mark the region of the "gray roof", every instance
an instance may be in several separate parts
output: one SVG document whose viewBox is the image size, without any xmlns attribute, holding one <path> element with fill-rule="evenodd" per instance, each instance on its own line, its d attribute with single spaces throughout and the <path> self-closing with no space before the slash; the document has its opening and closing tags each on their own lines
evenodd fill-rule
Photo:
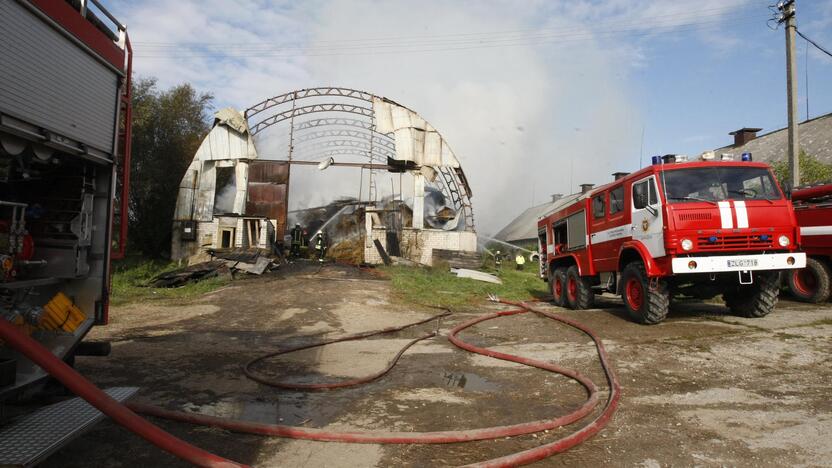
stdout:
<svg viewBox="0 0 832 468">
<path fill-rule="evenodd" d="M 583 194 L 577 193 L 559 199 L 528 208 L 497 233 L 494 238 L 508 243 L 530 240 L 535 240 L 537 236 L 537 222 L 539 218 L 572 202 Z"/>
<path fill-rule="evenodd" d="M 832 164 L 832 112 L 800 123 L 798 131 L 800 147 L 807 154 L 816 158 L 823 163 Z M 720 153 L 731 153 L 737 157 L 746 151 L 752 153 L 755 161 L 770 162 L 787 159 L 787 144 L 788 134 L 787 129 L 783 128 L 761 135 L 741 146 L 737 147 L 731 145 L 713 150 L 718 157 Z"/>
</svg>

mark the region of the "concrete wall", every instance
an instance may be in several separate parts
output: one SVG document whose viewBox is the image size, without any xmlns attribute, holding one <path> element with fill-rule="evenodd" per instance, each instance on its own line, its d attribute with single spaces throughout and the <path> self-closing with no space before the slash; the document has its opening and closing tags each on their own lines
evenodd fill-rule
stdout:
<svg viewBox="0 0 832 468">
<path fill-rule="evenodd" d="M 221 238 L 220 228 L 235 228 L 234 248 L 256 248 L 271 249 L 275 234 L 275 220 L 259 219 L 260 227 L 260 234 L 256 245 L 249 245 L 248 238 L 248 225 L 245 220 L 252 218 L 222 217 L 215 217 L 211 221 L 197 222 L 196 233 L 196 241 L 181 241 L 182 221 L 173 221 L 173 237 L 171 257 L 175 259 L 186 259 L 205 251 L 210 248 L 220 248 Z"/>
<path fill-rule="evenodd" d="M 401 235 L 400 244 L 403 257 L 413 261 L 427 265 L 432 265 L 433 249 L 439 249 L 475 252 L 477 247 L 476 233 L 467 231 L 445 231 L 441 230 L 404 228 Z M 385 250 L 389 250 L 386 241 L 386 229 L 373 227 L 365 239 L 365 263 L 380 264 L 382 260 L 375 247 L 373 241 L 378 239 Z"/>
</svg>

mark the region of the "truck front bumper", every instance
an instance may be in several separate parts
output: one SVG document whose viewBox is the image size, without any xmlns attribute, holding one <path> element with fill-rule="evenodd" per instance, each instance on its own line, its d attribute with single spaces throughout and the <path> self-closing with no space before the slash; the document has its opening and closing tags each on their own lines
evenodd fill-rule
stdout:
<svg viewBox="0 0 832 468">
<path fill-rule="evenodd" d="M 776 270 L 804 268 L 806 264 L 806 253 L 777 253 L 775 254 L 745 255 L 688 257 L 672 258 L 672 273 L 677 274 L 700 273 L 710 273 L 742 271 Z"/>
</svg>

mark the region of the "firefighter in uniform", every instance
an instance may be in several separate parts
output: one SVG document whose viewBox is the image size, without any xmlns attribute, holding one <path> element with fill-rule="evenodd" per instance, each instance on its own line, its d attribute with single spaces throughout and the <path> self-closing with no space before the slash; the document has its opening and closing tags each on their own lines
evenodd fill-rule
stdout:
<svg viewBox="0 0 832 468">
<path fill-rule="evenodd" d="M 291 231 L 291 241 L 290 258 L 298 258 L 300 255 L 300 249 L 303 242 L 304 232 L 299 223 L 296 223 L 295 227 Z"/>
<path fill-rule="evenodd" d="M 525 257 L 520 253 L 518 253 L 515 258 L 516 269 L 521 271 L 524 267 L 525 261 Z"/>
<path fill-rule="evenodd" d="M 327 241 L 324 232 L 319 232 L 315 238 L 315 247 L 318 257 L 318 261 L 323 263 L 327 248 Z"/>
<path fill-rule="evenodd" d="M 500 250 L 497 250 L 494 255 L 495 268 L 498 270 L 501 270 L 503 255 Z"/>
</svg>

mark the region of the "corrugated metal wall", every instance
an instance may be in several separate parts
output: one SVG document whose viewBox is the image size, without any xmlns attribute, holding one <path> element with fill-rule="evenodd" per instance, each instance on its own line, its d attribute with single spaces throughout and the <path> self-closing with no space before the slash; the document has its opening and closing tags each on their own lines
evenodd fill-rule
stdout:
<svg viewBox="0 0 832 468">
<path fill-rule="evenodd" d="M 108 153 L 112 153 L 114 132 L 118 79 L 116 74 L 14 0 L 1 0 L 0 5 L 0 111 Z"/>
<path fill-rule="evenodd" d="M 284 232 L 286 219 L 287 187 L 289 175 L 289 167 L 287 163 L 268 161 L 252 161 L 249 168 L 248 190 L 246 203 L 245 214 L 251 216 L 262 216 L 275 220 L 276 224 L 275 228 L 278 238 L 282 238 Z"/>
</svg>

